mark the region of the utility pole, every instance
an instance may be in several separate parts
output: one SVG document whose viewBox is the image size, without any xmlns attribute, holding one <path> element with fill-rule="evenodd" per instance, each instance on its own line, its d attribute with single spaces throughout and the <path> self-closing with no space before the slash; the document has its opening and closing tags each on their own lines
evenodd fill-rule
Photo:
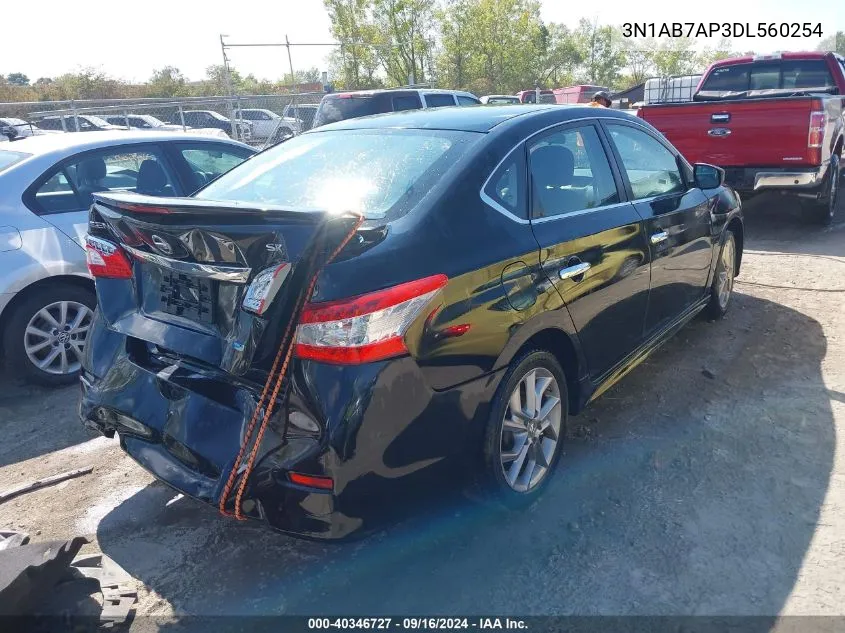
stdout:
<svg viewBox="0 0 845 633">
<path fill-rule="evenodd" d="M 296 82 L 295 81 L 294 71 L 293 67 L 290 46 L 291 46 L 287 35 L 285 35 L 285 44 L 287 49 L 287 53 L 289 61 L 289 66 L 292 86 L 294 86 Z"/>
</svg>

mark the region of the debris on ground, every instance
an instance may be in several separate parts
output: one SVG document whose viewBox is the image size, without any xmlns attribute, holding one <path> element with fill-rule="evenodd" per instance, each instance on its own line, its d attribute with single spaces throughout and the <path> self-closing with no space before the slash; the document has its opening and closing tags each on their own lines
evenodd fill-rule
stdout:
<svg viewBox="0 0 845 633">
<path fill-rule="evenodd" d="M 22 494 L 31 492 L 75 478 L 89 474 L 93 471 L 94 467 L 90 466 L 85 468 L 69 471 L 30 482 L 1 493 L 0 494 L 0 503 L 3 503 Z"/>
</svg>

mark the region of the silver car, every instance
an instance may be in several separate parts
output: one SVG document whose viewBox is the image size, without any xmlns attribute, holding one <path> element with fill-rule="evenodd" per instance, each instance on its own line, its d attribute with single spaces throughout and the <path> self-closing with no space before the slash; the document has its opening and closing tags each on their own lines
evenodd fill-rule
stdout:
<svg viewBox="0 0 845 633">
<path fill-rule="evenodd" d="M 38 136 L 0 145 L 0 341 L 2 352 L 12 373 L 49 386 L 76 380 L 95 304 L 94 285 L 86 267 L 86 255 L 83 246 L 92 194 L 101 191 L 129 191 L 160 196 L 187 196 L 256 152 L 249 146 L 227 139 L 176 132 L 103 131 L 86 134 L 63 134 Z"/>
</svg>

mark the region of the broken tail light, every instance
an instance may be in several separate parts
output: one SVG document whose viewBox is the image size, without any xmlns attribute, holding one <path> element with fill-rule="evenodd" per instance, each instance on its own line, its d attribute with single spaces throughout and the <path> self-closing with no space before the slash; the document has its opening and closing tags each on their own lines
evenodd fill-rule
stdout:
<svg viewBox="0 0 845 633">
<path fill-rule="evenodd" d="M 411 324 L 436 294 L 448 281 L 447 276 L 441 274 L 401 284 L 390 288 L 348 299 L 322 303 L 312 303 L 305 306 L 297 328 L 295 353 L 300 358 L 339 364 L 358 364 L 380 360 L 404 354 L 408 351 L 403 338 Z"/>
<path fill-rule="evenodd" d="M 133 276 L 132 265 L 126 252 L 116 244 L 106 240 L 88 235 L 86 239 L 86 257 L 88 270 L 94 278 L 128 279 Z"/>
</svg>

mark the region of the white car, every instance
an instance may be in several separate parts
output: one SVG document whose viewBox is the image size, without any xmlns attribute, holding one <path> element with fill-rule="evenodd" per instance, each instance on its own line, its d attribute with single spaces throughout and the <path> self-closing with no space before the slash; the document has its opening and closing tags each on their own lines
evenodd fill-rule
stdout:
<svg viewBox="0 0 845 633">
<path fill-rule="evenodd" d="M 495 105 L 520 104 L 519 96 L 511 95 L 486 95 L 480 97 L 480 101 L 482 104 Z"/>
<path fill-rule="evenodd" d="M 290 117 L 282 117 L 270 110 L 264 109 L 241 109 L 240 114 L 242 119 L 252 122 L 253 126 L 252 131 L 252 138 L 257 140 L 262 139 L 282 140 L 294 135 L 298 130 L 299 127 L 297 119 Z"/>
<path fill-rule="evenodd" d="M 187 131 L 191 133 L 201 134 L 223 138 L 229 138 L 228 134 L 223 130 L 216 128 L 184 128 L 180 125 L 176 124 L 169 124 L 162 121 L 154 116 L 145 114 L 109 114 L 101 117 L 110 124 L 125 128 L 127 124 L 130 129 L 163 131 L 176 132 L 183 132 Z"/>
<path fill-rule="evenodd" d="M 78 375 L 95 304 L 94 284 L 87 270 L 84 242 L 93 193 L 104 191 L 125 191 L 158 196 L 187 196 L 255 153 L 255 149 L 233 140 L 180 132 L 98 131 L 85 134 L 39 135 L 0 145 L 0 344 L 2 355 L 15 374 L 49 386 L 73 382 Z"/>
</svg>

